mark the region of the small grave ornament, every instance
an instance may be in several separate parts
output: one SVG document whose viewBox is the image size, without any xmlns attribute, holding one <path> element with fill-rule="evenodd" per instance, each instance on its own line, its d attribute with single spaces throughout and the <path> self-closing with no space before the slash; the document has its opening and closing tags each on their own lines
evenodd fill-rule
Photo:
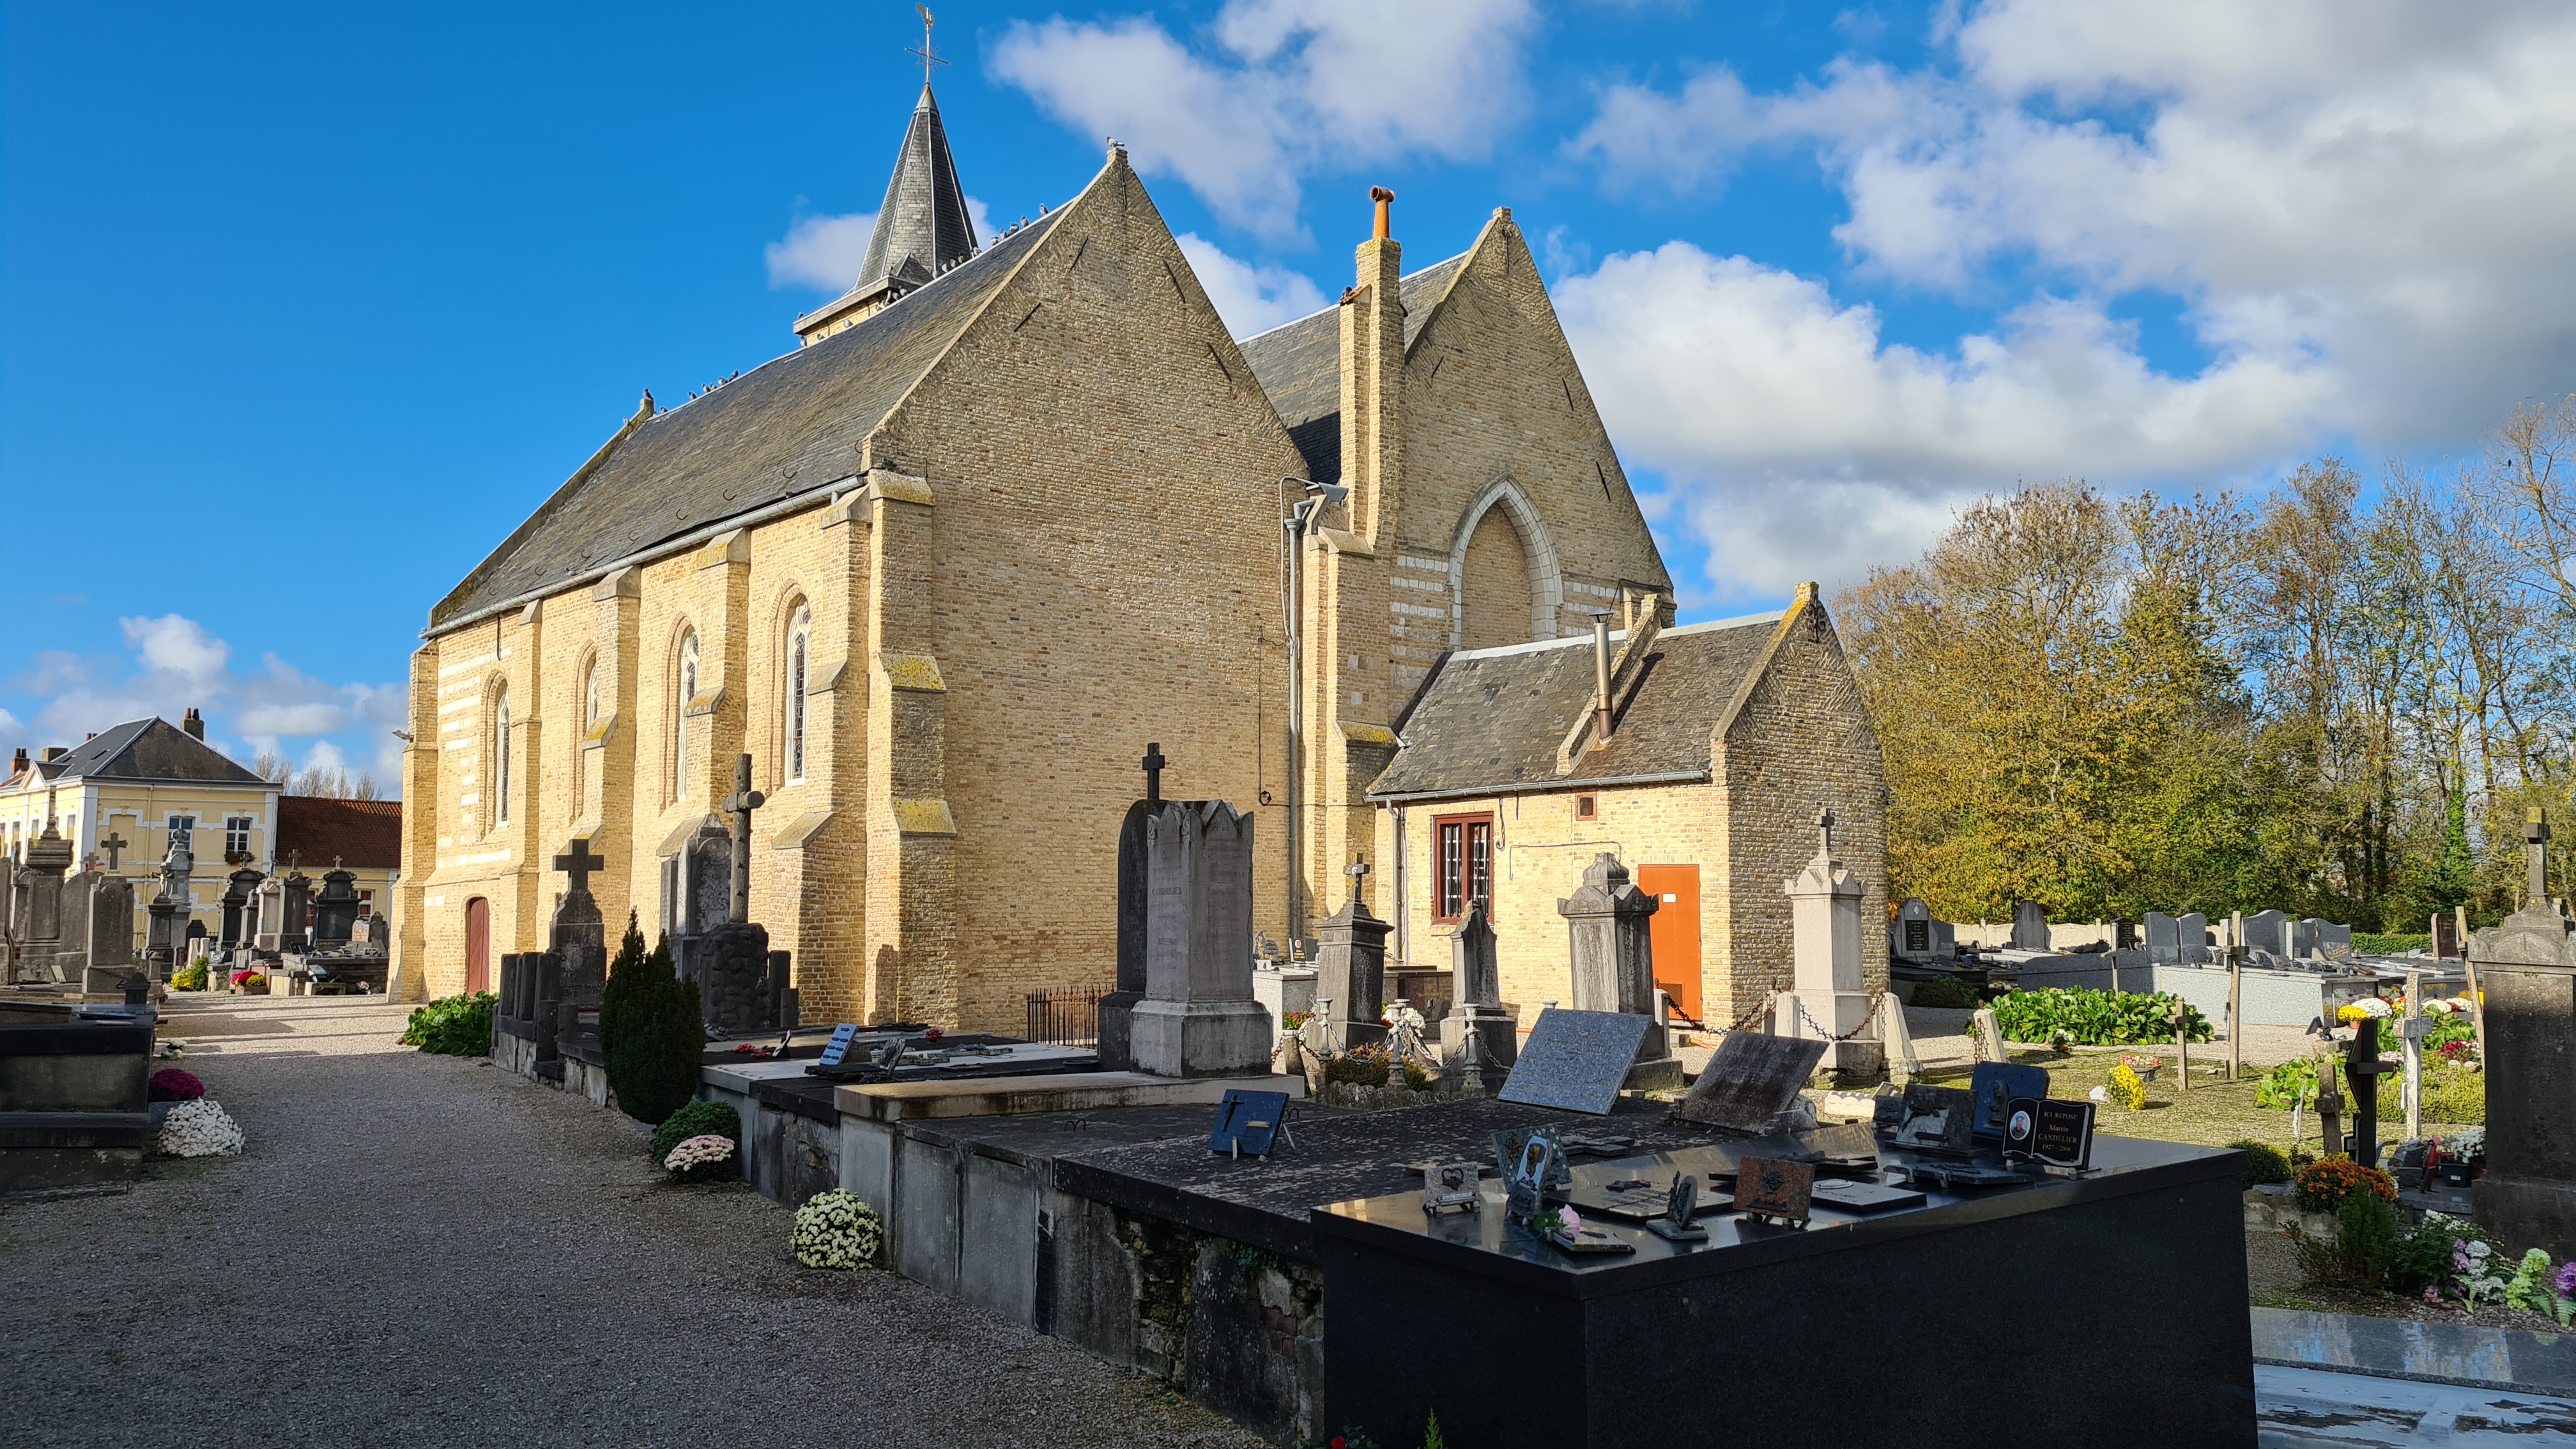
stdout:
<svg viewBox="0 0 2576 1449">
<path fill-rule="evenodd" d="M 1208 1141 L 1209 1152 L 1239 1158 L 1246 1155 L 1266 1158 L 1284 1136 L 1293 1148 L 1293 1137 L 1286 1136 L 1285 1119 L 1289 1099 L 1286 1093 L 1228 1089 L 1221 1100 L 1218 1116 Z"/>
<path fill-rule="evenodd" d="M 2077 1175 L 2088 1169 L 2097 1107 L 2088 1101 L 2022 1097 L 2010 1103 L 2002 1152 L 2008 1162 L 2026 1162 Z"/>
<path fill-rule="evenodd" d="M 1451 1212 L 1474 1213 L 1481 1211 L 1482 1198 L 1478 1185 L 1480 1168 L 1478 1163 L 1467 1161 L 1426 1165 L 1423 1207 L 1426 1216 L 1436 1218 Z"/>
<path fill-rule="evenodd" d="M 819 1064 L 826 1068 L 837 1068 L 842 1066 L 856 1036 L 857 1028 L 855 1024 L 845 1022 L 836 1026 L 822 1053 Z"/>
<path fill-rule="evenodd" d="M 1665 1212 L 1647 1223 L 1649 1230 L 1671 1241 L 1705 1241 L 1709 1231 L 1693 1222 L 1698 1200 L 1699 1180 L 1694 1173 L 1682 1172 L 1676 1174 L 1669 1190 Z"/>
<path fill-rule="evenodd" d="M 1812 1163 L 1747 1156 L 1739 1161 L 1734 1203 L 1735 1211 L 1776 1226 L 1803 1228 L 1810 1219 L 1814 1183 Z"/>
</svg>

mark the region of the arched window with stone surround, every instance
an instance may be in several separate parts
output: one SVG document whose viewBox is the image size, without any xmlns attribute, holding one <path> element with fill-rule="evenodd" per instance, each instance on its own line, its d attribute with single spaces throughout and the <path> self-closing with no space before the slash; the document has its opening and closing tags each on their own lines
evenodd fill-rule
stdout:
<svg viewBox="0 0 2576 1449">
<path fill-rule="evenodd" d="M 699 643 L 693 630 L 685 630 L 681 636 L 676 660 L 673 714 L 671 769 L 672 775 L 671 797 L 674 801 L 688 798 L 691 737 L 688 709 L 699 692 Z"/>
<path fill-rule="evenodd" d="M 577 675 L 576 706 L 577 728 L 571 732 L 571 757 L 569 764 L 574 809 L 577 815 L 586 807 L 587 786 L 585 756 L 591 733 L 596 727 L 599 715 L 599 688 L 597 659 L 594 655 L 585 657 Z"/>
<path fill-rule="evenodd" d="M 788 783 L 802 783 L 806 776 L 808 744 L 808 692 L 810 672 L 810 609 L 800 600 L 790 615 L 785 644 L 784 697 L 782 704 L 784 777 Z"/>
<path fill-rule="evenodd" d="M 1563 585 L 1552 537 L 1534 502 L 1506 475 L 1489 484 L 1463 514 L 1451 546 L 1452 648 L 1479 649 L 1556 637 Z"/>
<path fill-rule="evenodd" d="M 491 746 L 493 799 L 491 817 L 495 827 L 509 824 L 512 782 L 511 759 L 511 718 L 508 688 L 504 683 L 495 691 Z"/>
</svg>

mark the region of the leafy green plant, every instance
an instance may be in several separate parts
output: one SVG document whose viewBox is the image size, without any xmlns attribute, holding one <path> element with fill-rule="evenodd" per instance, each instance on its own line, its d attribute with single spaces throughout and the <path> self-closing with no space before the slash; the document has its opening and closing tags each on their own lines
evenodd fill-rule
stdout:
<svg viewBox="0 0 2576 1449">
<path fill-rule="evenodd" d="M 1389 1074 L 1387 1062 L 1383 1056 L 1360 1050 L 1331 1058 L 1326 1064 L 1325 1077 L 1327 1082 L 1374 1087 L 1387 1086 Z"/>
<path fill-rule="evenodd" d="M 1935 1009 L 1972 1009 L 1980 1004 L 1976 993 L 1963 982 L 1949 976 L 1938 976 L 1915 984 L 1910 1006 Z"/>
<path fill-rule="evenodd" d="M 206 989 L 209 973 L 204 961 L 198 961 L 174 974 L 171 983 L 172 989 L 184 991 L 202 991 Z"/>
<path fill-rule="evenodd" d="M 638 1120 L 659 1125 L 693 1098 L 699 1081 L 705 1041 L 697 983 L 677 980 L 665 940 L 647 954 L 632 912 L 603 994 L 600 1011 L 600 1047 L 610 1087 L 619 1107 Z"/>
<path fill-rule="evenodd" d="M 1406 1088 L 1417 1091 L 1432 1090 L 1437 1084 L 1437 1079 L 1419 1063 L 1407 1059 L 1402 1065 L 1403 1081 Z"/>
<path fill-rule="evenodd" d="M 2384 1283 L 2400 1249 L 2402 1230 L 2393 1205 L 2371 1191 L 2353 1191 L 2344 1196 L 2335 1208 L 2338 1232 L 2332 1243 L 2315 1241 L 2300 1233 L 2297 1248 L 2302 1267 L 2311 1281 L 2340 1282 L 2376 1287 Z"/>
<path fill-rule="evenodd" d="M 2257 1084 L 2255 1104 L 2258 1108 L 2288 1110 L 2302 1101 L 2313 1101 L 2318 1080 L 2318 1064 L 2315 1058 L 2301 1058 L 2279 1064 L 2269 1070 Z"/>
<path fill-rule="evenodd" d="M 2409 1297 L 2449 1284 L 2454 1271 L 2455 1241 L 2490 1241 L 2483 1230 L 2466 1221 L 2428 1212 L 2418 1223 L 2403 1231 L 2392 1251 L 2387 1270 L 2386 1284 L 2392 1291 Z"/>
<path fill-rule="evenodd" d="M 2005 1039 L 2040 1043 L 2061 1035 L 2077 1045 L 2120 1045 L 2174 1040 L 2173 1011 L 2181 1008 L 2189 1041 L 2206 1041 L 2212 1038 L 2212 1026 L 2199 1012 L 2169 993 L 2114 993 L 2080 988 L 2046 988 L 2009 992 L 1993 1001 L 1998 1027 Z"/>
<path fill-rule="evenodd" d="M 693 1099 L 673 1111 L 658 1125 L 651 1140 L 650 1156 L 659 1165 L 682 1140 L 699 1135 L 716 1134 L 729 1138 L 739 1147 L 741 1140 L 741 1122 L 737 1110 L 728 1103 Z"/>
<path fill-rule="evenodd" d="M 2422 1075 L 2422 1116 L 2425 1121 L 2447 1124 L 2482 1125 L 2486 1122 L 2485 1073 L 2459 1067 L 2438 1065 L 2428 1061 Z M 2392 1071 L 2379 1080 L 2379 1111 L 2382 1121 L 2402 1119 L 2402 1073 Z"/>
<path fill-rule="evenodd" d="M 1447 1441 L 1440 1427 L 1436 1411 L 1432 1411 L 1428 1417 L 1421 1449 L 1447 1449 Z"/>
<path fill-rule="evenodd" d="M 2401 955 L 2413 950 L 2431 950 L 2432 939 L 2429 933 L 2373 933 L 2355 932 L 2352 938 L 2352 947 L 2357 954 L 2374 955 Z"/>
<path fill-rule="evenodd" d="M 412 1011 L 398 1043 L 420 1048 L 425 1055 L 486 1056 L 491 1052 L 493 1015 L 497 1000 L 495 993 L 486 992 L 438 999 Z"/>
<path fill-rule="evenodd" d="M 2241 1139 L 2228 1145 L 2246 1154 L 2243 1184 L 2246 1189 L 2291 1180 L 2291 1166 L 2287 1158 L 2278 1150 L 2267 1144 L 2251 1139 Z"/>
</svg>

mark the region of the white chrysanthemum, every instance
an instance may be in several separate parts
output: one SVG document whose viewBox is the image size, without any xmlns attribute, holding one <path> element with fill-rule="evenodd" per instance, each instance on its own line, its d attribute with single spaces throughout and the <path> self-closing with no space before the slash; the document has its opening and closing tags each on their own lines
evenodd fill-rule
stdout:
<svg viewBox="0 0 2576 1449">
<path fill-rule="evenodd" d="M 848 1270 L 874 1264 L 883 1246 L 883 1227 L 874 1210 L 848 1192 L 834 1191 L 818 1194 L 798 1209 L 790 1244 L 800 1263 L 808 1267 Z"/>
<path fill-rule="evenodd" d="M 178 1104 L 167 1114 L 158 1144 L 163 1153 L 177 1157 L 238 1154 L 243 1148 L 246 1137 L 237 1122 L 212 1098 L 202 1098 Z"/>
</svg>

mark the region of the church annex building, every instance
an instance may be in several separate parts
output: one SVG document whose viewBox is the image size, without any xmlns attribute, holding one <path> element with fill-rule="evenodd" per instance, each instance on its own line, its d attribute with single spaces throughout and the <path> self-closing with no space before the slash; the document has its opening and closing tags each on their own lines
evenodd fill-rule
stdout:
<svg viewBox="0 0 2576 1449">
<path fill-rule="evenodd" d="M 591 884 L 612 931 L 631 908 L 650 934 L 689 925 L 673 862 L 714 831 L 742 754 L 765 801 L 754 817 L 749 913 L 792 958 L 804 1018 L 1016 1030 L 1028 992 L 1108 984 L 1115 960 L 1116 839 L 1149 741 L 1161 744 L 1166 798 L 1225 798 L 1256 817 L 1256 931 L 1288 942 L 1348 897 L 1353 860 L 1378 862 L 1359 886 L 1414 960 L 1445 963 L 1449 897 L 1511 877 L 1532 904 L 1505 903 L 1504 987 L 1530 1013 L 1561 992 L 1565 936 L 1538 898 L 1570 893 L 1606 809 L 1633 822 L 1714 810 L 1709 829 L 1659 823 L 1628 864 L 1693 866 L 1701 957 L 1691 995 L 1715 1010 L 1788 979 L 1786 896 L 1820 807 L 1836 811 L 1853 868 L 1883 897 L 1884 777 L 1837 642 L 1812 593 L 1759 627 L 1670 634 L 1672 585 L 1518 228 L 1497 208 L 1465 251 L 1407 275 L 1384 192 L 1340 305 L 1244 341 L 1230 336 L 1122 149 L 1067 203 L 990 239 L 975 236 L 934 99 L 923 87 L 856 287 L 796 323 L 801 346 L 673 409 L 644 404 L 434 608 L 412 665 L 396 980 L 411 996 L 490 988 L 499 953 L 538 948 L 564 881 L 550 863 L 577 836 L 608 862 Z M 1623 656 L 1616 708 L 1660 721 L 1560 748 L 1600 703 L 1582 686 L 1600 618 Z"/>
</svg>

